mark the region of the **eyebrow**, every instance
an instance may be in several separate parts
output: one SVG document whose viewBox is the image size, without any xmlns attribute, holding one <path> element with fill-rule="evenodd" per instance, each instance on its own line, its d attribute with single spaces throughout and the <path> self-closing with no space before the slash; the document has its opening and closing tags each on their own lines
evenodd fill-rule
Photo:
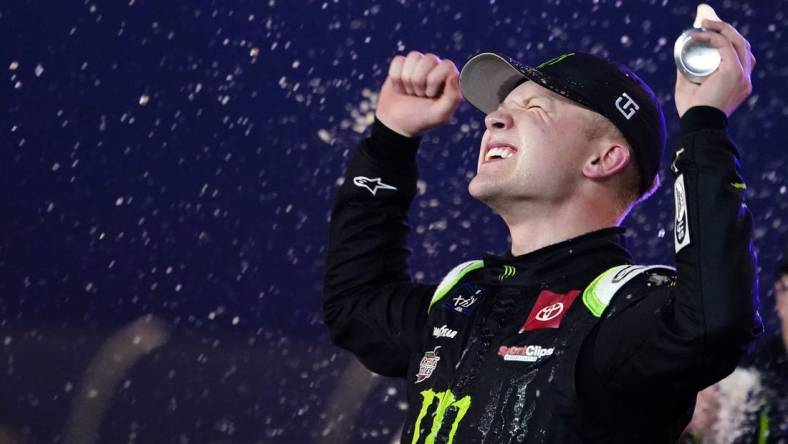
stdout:
<svg viewBox="0 0 788 444">
<path fill-rule="evenodd" d="M 545 99 L 551 102 L 556 102 L 557 100 L 549 95 L 542 94 L 539 94 L 535 95 L 531 95 L 530 97 L 524 98 L 521 97 L 516 99 L 512 99 L 510 100 L 515 100 L 519 102 L 524 102 L 527 107 L 532 100 L 537 99 Z"/>
</svg>

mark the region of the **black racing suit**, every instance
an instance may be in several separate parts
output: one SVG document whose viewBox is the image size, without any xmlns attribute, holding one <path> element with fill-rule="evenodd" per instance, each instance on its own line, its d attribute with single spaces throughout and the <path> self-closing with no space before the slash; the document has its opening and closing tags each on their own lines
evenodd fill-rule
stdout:
<svg viewBox="0 0 788 444">
<path fill-rule="evenodd" d="M 417 170 L 414 158 L 421 139 L 401 136 L 375 120 L 370 137 L 361 142 L 350 164 L 332 210 L 322 310 L 334 344 L 353 352 L 371 370 L 382 375 L 407 378 L 409 408 L 401 443 L 602 442 L 674 442 L 690 419 L 697 391 L 729 374 L 762 326 L 758 313 L 755 255 L 751 241 L 752 218 L 743 201 L 745 186 L 738 173 L 737 151 L 726 132 L 727 118 L 721 111 L 706 106 L 689 109 L 681 120 L 681 141 L 672 168 L 677 180 L 676 268 L 633 266 L 618 227 L 596 231 L 520 256 L 489 256 L 457 266 L 438 286 L 413 282 L 408 274 L 406 238 L 408 208 L 416 192 Z"/>
</svg>

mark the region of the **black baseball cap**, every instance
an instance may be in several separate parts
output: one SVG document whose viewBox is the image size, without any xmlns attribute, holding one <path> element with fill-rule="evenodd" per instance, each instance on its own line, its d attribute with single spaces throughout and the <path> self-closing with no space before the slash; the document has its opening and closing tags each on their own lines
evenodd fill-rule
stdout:
<svg viewBox="0 0 788 444">
<path fill-rule="evenodd" d="M 576 52 L 561 55 L 534 67 L 521 64 L 503 55 L 486 52 L 472 57 L 462 68 L 459 81 L 463 96 L 473 106 L 486 114 L 496 110 L 509 93 L 522 83 L 531 80 L 548 89 L 602 115 L 614 124 L 625 137 L 632 149 L 640 172 L 640 196 L 651 190 L 658 173 L 666 142 L 666 127 L 662 108 L 652 89 L 625 65 L 591 54 Z"/>
</svg>

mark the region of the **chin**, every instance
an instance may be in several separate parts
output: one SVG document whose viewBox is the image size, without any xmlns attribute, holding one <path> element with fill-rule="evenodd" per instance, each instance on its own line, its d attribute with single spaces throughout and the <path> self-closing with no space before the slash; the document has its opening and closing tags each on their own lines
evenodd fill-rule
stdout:
<svg viewBox="0 0 788 444">
<path fill-rule="evenodd" d="M 498 193 L 499 195 L 498 184 L 494 181 L 482 179 L 477 175 L 472 179 L 468 185 L 469 194 L 476 199 L 485 203 L 487 203 L 495 198 Z"/>
</svg>

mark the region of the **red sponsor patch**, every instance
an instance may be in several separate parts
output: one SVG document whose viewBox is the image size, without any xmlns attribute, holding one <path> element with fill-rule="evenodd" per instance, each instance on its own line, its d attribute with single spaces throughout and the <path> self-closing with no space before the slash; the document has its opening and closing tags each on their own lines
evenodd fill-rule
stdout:
<svg viewBox="0 0 788 444">
<path fill-rule="evenodd" d="M 520 329 L 520 333 L 527 331 L 548 328 L 559 328 L 561 321 L 580 292 L 579 290 L 572 290 L 565 294 L 560 294 L 552 292 L 548 290 L 542 290 L 539 295 L 536 302 L 529 315 L 526 321 Z"/>
</svg>

